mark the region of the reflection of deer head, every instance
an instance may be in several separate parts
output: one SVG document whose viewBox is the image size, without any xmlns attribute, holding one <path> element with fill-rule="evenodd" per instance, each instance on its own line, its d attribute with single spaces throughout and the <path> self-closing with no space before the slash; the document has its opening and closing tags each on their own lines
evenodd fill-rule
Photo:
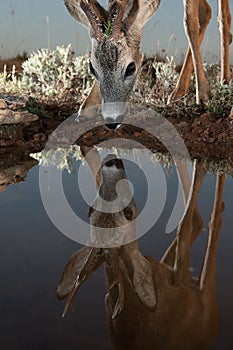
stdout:
<svg viewBox="0 0 233 350">
<path fill-rule="evenodd" d="M 57 291 L 59 299 L 68 297 L 64 313 L 66 312 L 74 297 L 79 287 L 92 272 L 105 261 L 108 292 L 106 298 L 106 306 L 108 325 L 114 346 L 118 349 L 185 349 L 207 349 L 215 338 L 218 328 L 218 316 L 215 287 L 216 279 L 216 256 L 217 242 L 221 224 L 221 215 L 223 210 L 222 195 L 224 183 L 224 176 L 217 175 L 217 179 L 214 206 L 209 226 L 209 238 L 202 270 L 199 280 L 190 276 L 190 252 L 191 244 L 201 231 L 202 223 L 197 207 L 197 197 L 205 172 L 201 164 L 195 163 L 193 178 L 190 192 L 187 199 L 187 178 L 182 183 L 187 200 L 185 213 L 178 227 L 176 238 L 163 257 L 160 262 L 150 257 L 144 257 L 139 250 L 137 241 L 121 246 L 113 248 L 107 248 L 85 247 L 73 255 L 66 266 Z M 90 222 L 93 227 L 118 228 L 118 233 L 138 216 L 134 200 L 124 209 L 111 214 L 90 208 Z M 126 177 L 122 161 L 116 158 L 108 161 L 101 167 L 101 180 L 98 194 L 95 203 L 102 200 L 101 195 L 111 202 L 115 197 L 117 181 Z M 178 171 L 181 177 L 185 166 L 179 164 Z M 135 231 L 135 224 L 130 227 Z"/>
</svg>

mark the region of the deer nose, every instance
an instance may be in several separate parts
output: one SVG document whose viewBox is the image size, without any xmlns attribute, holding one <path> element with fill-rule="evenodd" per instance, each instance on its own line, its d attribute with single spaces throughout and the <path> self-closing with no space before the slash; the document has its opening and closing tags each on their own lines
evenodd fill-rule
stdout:
<svg viewBox="0 0 233 350">
<path fill-rule="evenodd" d="M 107 128 L 112 129 L 117 129 L 121 124 L 123 120 L 123 116 L 119 116 L 119 117 L 115 119 L 116 118 L 112 119 L 114 118 L 108 118 L 105 120 L 105 124 Z"/>
<path fill-rule="evenodd" d="M 125 114 L 126 114 L 127 104 L 126 102 L 108 102 L 102 101 L 102 114 L 105 125 L 110 129 L 115 129 L 120 126 L 123 122 Z"/>
<path fill-rule="evenodd" d="M 120 124 L 116 123 L 108 123 L 106 124 L 105 124 L 108 129 L 117 129 L 118 128 Z"/>
</svg>

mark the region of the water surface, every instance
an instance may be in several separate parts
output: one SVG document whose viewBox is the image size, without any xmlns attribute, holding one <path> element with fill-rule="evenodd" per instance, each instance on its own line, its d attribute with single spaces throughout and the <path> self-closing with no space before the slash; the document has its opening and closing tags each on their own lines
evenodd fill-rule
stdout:
<svg viewBox="0 0 233 350">
<path fill-rule="evenodd" d="M 26 181 L 10 185 L 0 194 L 0 213 L 1 225 L 0 244 L 1 248 L 0 261 L 0 273 L 1 277 L 0 300 L 1 319 L 0 323 L 1 347 L 6 350 L 43 349 L 62 349 L 66 347 L 70 349 L 113 349 L 106 325 L 104 299 L 106 291 L 104 270 L 102 266 L 81 286 L 75 301 L 75 313 L 69 312 L 65 318 L 61 319 L 64 303 L 56 301 L 56 289 L 66 262 L 73 253 L 82 246 L 71 240 L 59 231 L 49 219 L 41 201 L 39 186 L 39 166 L 35 166 L 28 172 Z M 225 205 L 225 210 L 223 214 L 223 223 L 218 245 L 217 258 L 217 301 L 219 309 L 220 323 L 219 334 L 214 344 L 210 349 L 231 349 L 233 340 L 231 320 L 233 311 L 233 275 L 231 269 L 233 265 L 233 256 L 231 252 L 233 244 L 232 227 L 233 192 L 232 177 L 227 175 L 223 198 Z M 166 224 L 173 208 L 177 193 L 177 174 L 174 166 L 164 171 L 167 189 L 167 194 L 164 210 L 154 226 L 139 242 L 142 253 L 159 259 L 174 237 L 174 232 L 170 234 L 165 233 Z M 216 174 L 208 173 L 204 181 L 198 200 L 199 209 L 204 222 L 204 228 L 194 244 L 192 251 L 192 270 L 197 274 L 200 270 L 207 238 L 208 222 L 213 203 Z M 74 171 L 70 174 L 64 169 L 63 180 L 66 195 L 73 208 L 84 220 L 88 221 L 88 205 L 82 198 L 77 183 L 77 172 L 82 163 L 78 160 L 73 166 Z M 146 201 L 147 189 L 146 180 L 142 170 L 130 162 L 126 164 L 127 176 L 133 183 L 137 205 L 140 211 Z M 148 160 L 149 171 L 153 171 Z"/>
</svg>

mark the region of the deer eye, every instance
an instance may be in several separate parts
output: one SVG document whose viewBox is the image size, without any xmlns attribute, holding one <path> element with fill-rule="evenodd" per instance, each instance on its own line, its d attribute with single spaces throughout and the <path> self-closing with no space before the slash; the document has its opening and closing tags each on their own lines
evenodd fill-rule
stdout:
<svg viewBox="0 0 233 350">
<path fill-rule="evenodd" d="M 134 74 L 136 70 L 136 67 L 134 62 L 132 62 L 127 66 L 125 74 L 125 78 Z"/>
<path fill-rule="evenodd" d="M 133 210 L 129 207 L 127 207 L 123 209 L 123 212 L 126 219 L 130 221 L 133 219 Z"/>
<path fill-rule="evenodd" d="M 90 62 L 89 66 L 91 74 L 92 73 L 96 78 L 97 75 L 95 71 L 91 62 Z"/>
<path fill-rule="evenodd" d="M 88 213 L 88 217 L 90 217 L 92 214 L 94 210 L 93 207 L 89 207 Z"/>
</svg>

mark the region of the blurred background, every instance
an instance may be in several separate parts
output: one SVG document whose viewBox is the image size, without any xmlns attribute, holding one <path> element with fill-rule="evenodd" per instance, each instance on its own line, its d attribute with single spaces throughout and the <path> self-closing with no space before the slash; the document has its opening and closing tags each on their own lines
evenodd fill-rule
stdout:
<svg viewBox="0 0 233 350">
<path fill-rule="evenodd" d="M 82 54 L 87 52 L 90 47 L 90 42 L 86 29 L 73 20 L 65 7 L 63 0 L 1 0 L 0 23 L 0 58 L 4 59 L 25 53 L 29 54 L 34 51 L 40 48 L 48 48 L 53 49 L 58 45 L 63 45 L 67 46 L 70 43 L 77 54 Z M 145 27 L 141 48 L 143 52 L 150 56 L 156 53 L 166 54 L 175 56 L 177 63 L 181 62 L 186 51 L 187 43 L 183 27 L 183 0 L 162 0 L 157 12 Z M 212 17 L 202 46 L 203 60 L 209 62 L 218 62 L 220 55 L 219 35 L 217 21 L 217 1 L 210 0 L 210 4 L 212 7 Z M 231 62 L 233 65 L 233 45 L 231 48 Z M 107 0 L 100 0 L 100 4 L 106 4 Z M 232 10 L 233 8 L 233 1 L 230 0 Z"/>
</svg>

